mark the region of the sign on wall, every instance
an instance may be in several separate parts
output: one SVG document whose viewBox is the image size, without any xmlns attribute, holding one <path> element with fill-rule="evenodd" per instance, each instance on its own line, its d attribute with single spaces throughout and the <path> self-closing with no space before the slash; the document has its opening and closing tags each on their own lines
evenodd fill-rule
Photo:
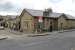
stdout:
<svg viewBox="0 0 75 50">
<path fill-rule="evenodd" d="M 39 22 L 43 22 L 43 17 L 42 16 L 38 16 L 38 20 Z"/>
</svg>

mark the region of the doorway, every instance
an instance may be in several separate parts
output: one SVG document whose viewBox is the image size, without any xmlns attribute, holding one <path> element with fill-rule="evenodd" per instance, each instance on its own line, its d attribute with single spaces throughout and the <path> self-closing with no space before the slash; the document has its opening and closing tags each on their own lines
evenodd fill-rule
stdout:
<svg viewBox="0 0 75 50">
<path fill-rule="evenodd" d="M 50 22 L 49 31 L 50 32 L 52 32 L 53 31 L 52 22 Z"/>
<path fill-rule="evenodd" d="M 63 30 L 63 23 L 59 24 L 61 25 L 61 30 Z"/>
</svg>

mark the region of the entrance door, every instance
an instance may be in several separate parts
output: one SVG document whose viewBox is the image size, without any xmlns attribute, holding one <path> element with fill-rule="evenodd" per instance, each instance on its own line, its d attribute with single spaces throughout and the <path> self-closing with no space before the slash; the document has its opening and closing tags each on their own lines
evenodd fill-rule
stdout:
<svg viewBox="0 0 75 50">
<path fill-rule="evenodd" d="M 50 26 L 49 31 L 52 32 L 52 27 L 53 29 L 52 25 L 52 22 L 50 22 Z"/>
</svg>

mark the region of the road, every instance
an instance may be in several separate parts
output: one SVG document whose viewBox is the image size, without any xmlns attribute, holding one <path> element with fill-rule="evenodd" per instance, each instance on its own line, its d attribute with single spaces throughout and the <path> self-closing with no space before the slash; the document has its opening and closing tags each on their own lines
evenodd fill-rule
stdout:
<svg viewBox="0 0 75 50">
<path fill-rule="evenodd" d="M 0 40 L 0 50 L 75 50 L 74 47 L 75 49 L 75 31 L 70 32 L 59 33 L 56 35 L 51 35 L 39 37 L 30 37 L 23 39 L 25 38 L 16 40 L 14 39 Z"/>
</svg>

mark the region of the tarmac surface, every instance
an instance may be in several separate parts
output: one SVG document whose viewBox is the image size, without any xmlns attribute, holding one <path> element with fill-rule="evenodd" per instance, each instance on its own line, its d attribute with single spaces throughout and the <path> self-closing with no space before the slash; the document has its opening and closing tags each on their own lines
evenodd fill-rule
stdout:
<svg viewBox="0 0 75 50">
<path fill-rule="evenodd" d="M 4 40 L 0 40 L 0 50 L 75 50 L 75 31 L 64 32 L 62 33 L 56 33 L 55 31 L 55 34 L 44 36 L 28 37 L 26 36 L 28 35 L 24 35 L 18 36 L 20 35 L 14 35 L 9 32 L 10 31 L 0 30 L 0 34 L 2 35 L 6 35 L 10 37 L 9 38 Z M 49 32 L 48 31 L 48 33 L 49 33 Z M 51 34 L 51 33 L 50 32 L 50 34 Z"/>
</svg>

